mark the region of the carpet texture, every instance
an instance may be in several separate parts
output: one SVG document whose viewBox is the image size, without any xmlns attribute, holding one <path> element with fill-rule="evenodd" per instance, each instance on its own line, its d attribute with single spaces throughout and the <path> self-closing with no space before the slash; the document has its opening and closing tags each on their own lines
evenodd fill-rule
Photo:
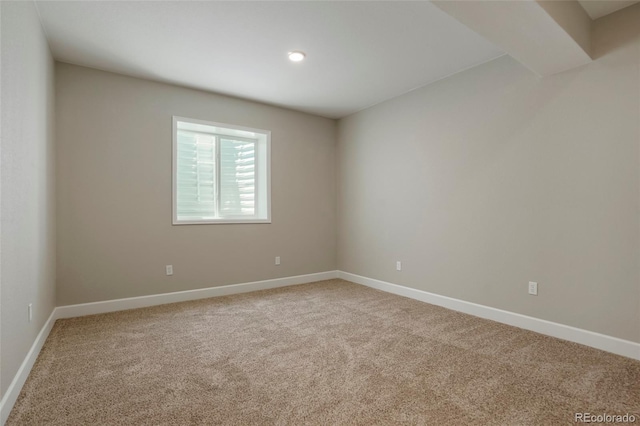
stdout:
<svg viewBox="0 0 640 426">
<path fill-rule="evenodd" d="M 45 344 L 9 418 L 7 425 L 59 425 L 330 424 L 537 425 L 574 424 L 574 412 L 618 414 L 633 413 L 640 425 L 640 362 L 633 360 L 339 280 L 244 294 L 57 321 Z"/>
</svg>

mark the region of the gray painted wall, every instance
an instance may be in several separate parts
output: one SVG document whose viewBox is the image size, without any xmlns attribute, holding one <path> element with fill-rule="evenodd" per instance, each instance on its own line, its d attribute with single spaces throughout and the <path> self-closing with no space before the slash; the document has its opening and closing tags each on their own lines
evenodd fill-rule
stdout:
<svg viewBox="0 0 640 426">
<path fill-rule="evenodd" d="M 58 164 L 58 235 L 57 304 L 64 305 L 217 286 L 318 272 L 336 269 L 336 174 L 335 169 L 336 121 L 242 100 L 65 64 L 56 65 L 56 120 Z M 272 130 L 272 224 L 171 225 L 171 173 L 172 115 Z M 174 276 L 165 276 L 165 264 L 173 264 Z M 282 265 L 274 266 L 274 256 L 281 256 Z"/>
<path fill-rule="evenodd" d="M 338 132 L 338 266 L 340 270 L 640 342 L 640 25 L 640 4 L 597 21 L 594 30 L 594 62 L 579 69 L 540 79 L 506 56 L 340 120 Z M 539 282 L 539 296 L 527 295 L 527 281 Z M 403 271 L 395 271 L 395 260 L 403 260 Z"/>
<path fill-rule="evenodd" d="M 1 95 L 2 102 L 1 125 L 2 155 L 0 162 L 0 191 L 1 195 L 0 220 L 2 235 L 0 246 L 1 293 L 0 334 L 0 394 L 4 394 L 36 337 L 54 308 L 55 296 L 55 161 L 53 141 L 53 114 L 54 64 L 41 28 L 37 12 L 31 2 L 0 2 L 1 14 Z M 33 303 L 33 321 L 28 322 L 28 303 Z"/>
</svg>

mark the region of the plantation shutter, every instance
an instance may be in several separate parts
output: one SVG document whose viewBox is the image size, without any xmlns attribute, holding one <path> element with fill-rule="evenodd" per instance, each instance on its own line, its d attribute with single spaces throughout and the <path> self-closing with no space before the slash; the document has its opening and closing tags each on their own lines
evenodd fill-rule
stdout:
<svg viewBox="0 0 640 426">
<path fill-rule="evenodd" d="M 254 140 L 182 129 L 177 130 L 177 174 L 176 179 L 177 215 L 180 220 L 196 220 L 256 216 L 256 141 Z"/>
<path fill-rule="evenodd" d="M 220 136 L 220 215 L 224 217 L 241 216 L 255 216 L 256 192 L 256 143 L 252 141 L 240 140 Z"/>
<path fill-rule="evenodd" d="M 216 194 L 217 190 L 216 179 L 216 149 L 215 145 L 216 139 L 214 135 L 183 130 L 177 130 L 177 174 L 176 178 L 177 204 L 177 215 L 184 220 L 193 220 L 216 217 Z"/>
</svg>

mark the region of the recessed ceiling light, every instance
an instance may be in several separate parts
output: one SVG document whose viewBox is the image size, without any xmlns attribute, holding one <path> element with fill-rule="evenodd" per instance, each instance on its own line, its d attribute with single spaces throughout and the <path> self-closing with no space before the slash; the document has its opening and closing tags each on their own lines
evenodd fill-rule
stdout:
<svg viewBox="0 0 640 426">
<path fill-rule="evenodd" d="M 306 56 L 304 52 L 298 51 L 291 51 L 293 52 L 289 52 L 288 55 L 289 59 L 294 62 L 299 62 L 305 59 Z"/>
</svg>

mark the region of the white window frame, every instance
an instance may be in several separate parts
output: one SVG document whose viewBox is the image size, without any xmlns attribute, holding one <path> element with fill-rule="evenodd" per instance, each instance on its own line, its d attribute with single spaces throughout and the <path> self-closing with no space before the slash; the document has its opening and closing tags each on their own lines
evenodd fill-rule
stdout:
<svg viewBox="0 0 640 426">
<path fill-rule="evenodd" d="M 174 116 L 172 118 L 172 225 L 220 224 L 254 224 L 271 223 L 271 132 L 266 130 L 196 119 Z M 264 182 L 266 195 L 266 218 L 259 218 L 255 216 L 244 218 L 222 218 L 199 220 L 178 220 L 177 211 L 177 153 L 178 143 L 177 138 L 178 122 L 185 122 L 198 125 L 203 125 L 232 130 L 254 133 L 262 135 L 266 138 L 266 146 L 264 164 L 266 164 L 266 182 Z M 258 171 L 257 169 L 262 161 L 256 160 L 256 183 L 260 186 Z M 218 164 L 216 164 L 216 173 L 219 173 Z M 256 194 L 256 199 L 260 196 L 257 189 Z"/>
</svg>

